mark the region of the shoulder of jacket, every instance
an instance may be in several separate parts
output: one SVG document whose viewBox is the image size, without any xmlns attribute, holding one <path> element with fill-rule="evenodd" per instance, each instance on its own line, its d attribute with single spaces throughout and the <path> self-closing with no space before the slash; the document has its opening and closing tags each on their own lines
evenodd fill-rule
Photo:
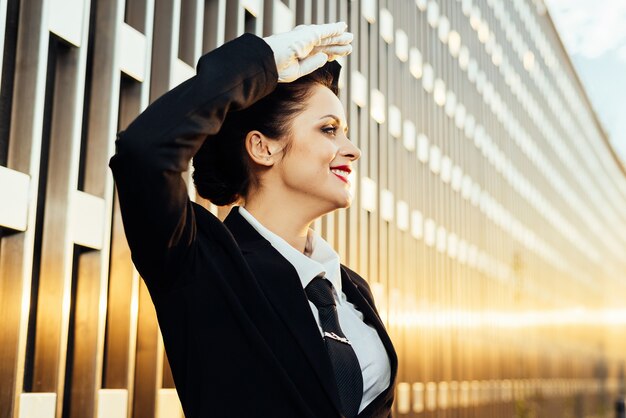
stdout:
<svg viewBox="0 0 626 418">
<path fill-rule="evenodd" d="M 239 248 L 233 235 L 224 223 L 215 215 L 203 206 L 195 202 L 191 202 L 198 229 L 199 232 L 214 237 L 214 240 L 223 243 Z"/>
</svg>

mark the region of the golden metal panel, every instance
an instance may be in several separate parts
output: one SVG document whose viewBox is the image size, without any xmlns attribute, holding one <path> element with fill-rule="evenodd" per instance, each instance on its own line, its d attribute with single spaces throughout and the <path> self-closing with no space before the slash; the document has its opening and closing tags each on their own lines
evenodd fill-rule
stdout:
<svg viewBox="0 0 626 418">
<path fill-rule="evenodd" d="M 153 418 L 156 414 L 157 393 L 160 387 L 162 357 L 158 356 L 160 339 L 154 308 L 148 291 L 143 282 L 140 282 L 139 288 L 137 338 L 134 373 L 134 393 L 132 406 L 133 416 L 141 418 Z"/>
<path fill-rule="evenodd" d="M 7 10 L 8 0 L 0 0 L 0 50 L 4 50 L 5 46 L 5 36 L 7 16 Z M 0 73 L 2 72 L 3 64 L 3 56 L 0 56 Z M 2 81 L 0 78 L 0 89 L 2 86 Z"/>
<path fill-rule="evenodd" d="M 128 396 L 129 402 L 133 399 L 135 351 L 135 346 L 137 333 L 139 278 L 130 260 L 130 252 L 124 233 L 118 203 L 116 199 L 111 242 L 111 254 L 109 288 L 109 296 L 107 304 L 107 322 L 105 367 L 103 373 L 103 387 L 113 389 L 127 388 L 129 392 Z"/>
<path fill-rule="evenodd" d="M 37 64 L 46 62 L 49 35 L 45 25 L 46 11 L 39 2 L 31 1 L 22 3 L 18 26 L 17 53 L 13 91 L 20 91 L 20 95 L 14 95 L 13 100 L 9 138 L 20 138 L 19 142 L 12 141 L 8 151 L 7 168 L 31 175 L 27 229 L 24 233 L 7 236 L 3 234 L 0 249 L 0 315 L 3 325 L 0 329 L 0 381 L 5 382 L 0 388 L 0 403 L 4 406 L 0 412 L 0 416 L 5 417 L 16 416 L 19 412 L 19 399 L 24 380 L 28 319 L 30 304 L 32 266 L 39 183 L 39 164 L 44 105 L 46 69 L 44 65 Z"/>
<path fill-rule="evenodd" d="M 58 40 L 53 40 L 54 79 L 48 79 L 53 85 L 51 104 L 50 144 L 47 176 L 49 180 L 46 189 L 39 281 L 35 334 L 32 390 L 36 392 L 57 392 L 57 415 L 61 413 L 66 368 L 70 315 L 72 307 L 72 279 L 75 273 L 73 266 L 75 254 L 71 231 L 71 221 L 68 217 L 72 194 L 78 182 L 80 143 L 80 125 L 82 112 L 87 49 L 63 46 Z M 81 43 L 86 44 L 87 31 L 85 26 Z M 85 7 L 83 19 L 88 19 L 89 7 Z"/>
</svg>

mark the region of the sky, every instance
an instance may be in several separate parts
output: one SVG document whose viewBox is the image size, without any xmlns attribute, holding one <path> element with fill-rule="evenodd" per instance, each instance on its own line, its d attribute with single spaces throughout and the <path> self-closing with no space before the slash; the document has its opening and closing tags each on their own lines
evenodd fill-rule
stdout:
<svg viewBox="0 0 626 418">
<path fill-rule="evenodd" d="M 598 116 L 613 146 L 626 167 L 626 0 L 544 0 L 562 40 L 568 52 Z"/>
</svg>

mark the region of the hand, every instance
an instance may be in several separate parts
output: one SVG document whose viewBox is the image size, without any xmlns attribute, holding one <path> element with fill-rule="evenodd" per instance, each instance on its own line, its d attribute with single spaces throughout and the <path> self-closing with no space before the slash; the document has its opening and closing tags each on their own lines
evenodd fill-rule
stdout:
<svg viewBox="0 0 626 418">
<path fill-rule="evenodd" d="M 291 82 L 302 76 L 306 75 L 323 66 L 327 61 L 331 61 L 338 57 L 348 55 L 352 50 L 350 43 L 353 39 L 353 34 L 346 32 L 347 24 L 342 22 L 319 25 L 300 25 L 288 32 L 269 36 L 263 39 L 273 50 L 279 77 L 278 82 Z"/>
</svg>

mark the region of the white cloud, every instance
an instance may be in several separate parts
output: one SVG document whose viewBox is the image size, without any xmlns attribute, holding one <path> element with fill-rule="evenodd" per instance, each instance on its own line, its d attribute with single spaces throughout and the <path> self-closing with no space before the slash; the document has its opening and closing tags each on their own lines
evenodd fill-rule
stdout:
<svg viewBox="0 0 626 418">
<path fill-rule="evenodd" d="M 622 159 L 626 163 L 626 118 L 621 117 L 621 110 L 626 107 L 626 0 L 545 0 L 552 18 L 567 50 L 573 58 L 581 57 L 573 60 L 580 74 L 589 96 L 615 148 Z"/>
<path fill-rule="evenodd" d="M 579 55 L 589 58 L 595 58 L 626 45 L 626 0 L 598 0 L 594 1 L 582 0 L 548 0 L 547 5 L 565 44 L 572 55 Z"/>
<path fill-rule="evenodd" d="M 625 64 L 626 64 L 626 45 L 623 46 L 618 49 L 617 54 L 617 55 L 621 61 Z"/>
</svg>

